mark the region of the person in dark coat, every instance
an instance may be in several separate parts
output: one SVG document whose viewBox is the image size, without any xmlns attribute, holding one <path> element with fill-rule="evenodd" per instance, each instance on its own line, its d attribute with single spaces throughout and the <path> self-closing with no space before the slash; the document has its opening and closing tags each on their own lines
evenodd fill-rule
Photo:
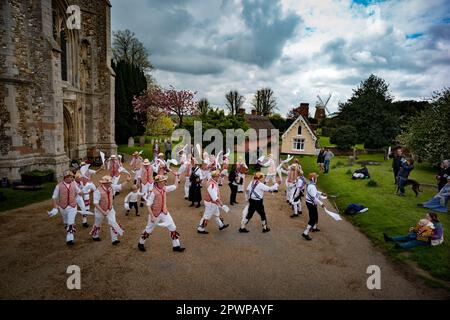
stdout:
<svg viewBox="0 0 450 320">
<path fill-rule="evenodd" d="M 193 168 L 192 169 L 191 174 L 189 178 L 191 184 L 189 188 L 189 195 L 188 199 L 193 203 L 189 206 L 192 207 L 194 206 L 196 201 L 198 203 L 196 207 L 200 207 L 200 203 L 202 199 L 201 190 L 202 187 L 201 182 L 202 182 L 201 171 L 199 164 L 196 161 L 195 164 Z"/>
<path fill-rule="evenodd" d="M 436 177 L 436 178 L 438 182 L 438 191 L 440 191 L 447 183 L 447 179 L 450 175 L 450 169 L 449 160 L 444 160 L 441 165 L 440 169 Z"/>
<path fill-rule="evenodd" d="M 397 181 L 399 188 L 399 196 L 405 196 L 405 188 L 406 182 L 410 174 L 410 173 L 414 168 L 414 160 L 412 159 L 408 159 L 410 160 L 403 159 L 398 173 L 398 183 Z"/>
<path fill-rule="evenodd" d="M 402 160 L 404 160 L 403 152 L 401 148 L 399 148 L 395 150 L 395 151 L 392 165 L 394 177 L 394 184 L 397 184 L 398 180 L 397 178 L 401 166 Z"/>
<path fill-rule="evenodd" d="M 231 167 L 230 172 L 228 177 L 230 190 L 231 190 L 230 199 L 230 205 L 238 204 L 238 201 L 237 203 L 236 198 L 238 191 L 238 184 L 239 178 L 236 171 L 236 166 L 234 163 Z"/>
<path fill-rule="evenodd" d="M 321 148 L 317 158 L 317 162 L 319 166 L 320 172 L 324 172 L 324 165 L 325 159 L 324 155 L 325 151 L 323 148 Z"/>
</svg>

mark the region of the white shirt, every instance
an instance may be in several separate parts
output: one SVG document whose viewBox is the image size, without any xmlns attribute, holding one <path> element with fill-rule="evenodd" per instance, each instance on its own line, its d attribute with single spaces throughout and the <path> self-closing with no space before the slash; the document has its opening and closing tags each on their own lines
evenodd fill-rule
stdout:
<svg viewBox="0 0 450 320">
<path fill-rule="evenodd" d="M 136 170 L 136 179 L 138 179 L 142 178 L 143 174 L 143 173 L 146 169 L 147 168 L 143 165 L 137 172 Z M 152 170 L 152 172 L 157 172 L 157 167 L 154 166 L 154 165 L 149 165 L 149 167 L 151 166 Z M 153 179 L 153 176 L 149 177 L 152 179 Z"/>
<path fill-rule="evenodd" d="M 81 189 L 83 193 L 83 199 L 88 200 L 90 192 L 94 192 L 96 189 L 96 185 L 95 187 L 94 183 L 93 183 L 89 181 L 84 186 L 81 182 L 78 186 L 80 187 L 81 185 Z"/>
<path fill-rule="evenodd" d="M 208 182 L 211 178 L 211 172 L 208 170 L 204 170 L 200 169 L 198 170 L 197 170 L 196 174 L 201 180 L 205 180 L 205 178 Z"/>
<path fill-rule="evenodd" d="M 254 200 L 262 200 L 264 196 L 264 192 L 270 192 L 278 189 L 278 184 L 275 184 L 270 187 L 259 181 L 258 180 L 257 184 L 255 188 L 254 185 L 256 180 L 252 180 L 254 181 L 250 182 L 247 188 L 247 197 L 249 197 Z M 251 190 L 252 192 L 252 190 L 254 186 L 254 190 L 250 195 Z"/>
<path fill-rule="evenodd" d="M 307 185 L 306 192 L 306 202 L 313 203 L 317 205 L 323 205 L 323 204 L 319 197 L 319 196 L 323 193 L 319 191 L 314 183 L 310 183 Z"/>
<path fill-rule="evenodd" d="M 207 189 L 207 192 L 210 194 L 212 202 L 216 202 L 219 198 L 218 195 L 218 184 L 216 183 L 210 183 Z"/>
<path fill-rule="evenodd" d="M 96 189 L 93 195 L 93 200 L 94 204 L 99 204 L 101 197 L 100 189 L 103 187 L 101 186 L 97 189 Z M 118 192 L 120 192 L 122 188 L 122 185 L 118 184 L 114 185 L 111 185 L 112 191 L 113 193 Z"/>
<path fill-rule="evenodd" d="M 138 202 L 139 197 L 144 195 L 144 193 L 136 192 L 131 191 L 126 197 L 124 201 L 124 203 L 133 202 Z"/>
<path fill-rule="evenodd" d="M 59 184 L 57 184 L 54 190 L 53 194 L 52 199 L 58 199 L 59 197 Z M 75 182 L 75 185 L 76 189 L 75 189 L 77 194 L 81 192 L 81 191 L 76 184 Z M 70 186 L 70 184 L 68 184 L 64 182 L 63 182 L 68 189 Z"/>
<path fill-rule="evenodd" d="M 146 199 L 146 204 L 147 206 L 151 206 L 153 204 L 155 196 L 154 192 L 149 192 L 149 193 Z M 177 186 L 175 185 L 170 185 L 165 187 L 165 190 L 167 193 L 175 191 L 177 188 Z M 155 187 L 156 189 L 156 186 Z"/>
</svg>

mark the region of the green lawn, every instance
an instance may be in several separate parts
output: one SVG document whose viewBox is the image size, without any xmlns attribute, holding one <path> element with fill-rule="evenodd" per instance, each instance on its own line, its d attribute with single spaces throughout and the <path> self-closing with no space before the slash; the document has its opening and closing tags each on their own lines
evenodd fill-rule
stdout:
<svg viewBox="0 0 450 320">
<path fill-rule="evenodd" d="M 50 201 L 56 182 L 50 182 L 44 184 L 42 189 L 34 191 L 13 190 L 12 188 L 1 188 L 0 192 L 2 192 L 6 198 L 6 201 L 0 203 L 0 212 L 18 208 L 40 201 L 49 200 L 49 209 L 51 206 Z"/>
<path fill-rule="evenodd" d="M 319 143 L 320 147 L 325 147 L 323 148 L 330 147 L 336 147 L 336 145 L 331 143 L 329 137 L 321 136 L 319 138 Z M 357 144 L 356 147 L 359 150 L 363 150 L 364 148 L 363 144 Z"/>
<path fill-rule="evenodd" d="M 375 160 L 381 162 L 381 166 L 367 166 L 372 177 L 378 184 L 377 188 L 367 186 L 368 180 L 352 180 L 348 170 L 354 171 L 361 166 L 355 165 L 349 168 L 347 157 L 337 157 L 332 160 L 330 173 L 320 175 L 318 182 L 319 188 L 330 195 L 339 194 L 336 202 L 342 215 L 349 203 L 361 204 L 368 207 L 369 211 L 353 217 L 345 217 L 350 221 L 371 239 L 377 245 L 383 248 L 388 255 L 398 260 L 410 259 L 416 262 L 422 268 L 437 278 L 450 281 L 450 242 L 445 240 L 443 245 L 435 247 L 423 247 L 415 248 L 407 252 L 392 248 L 393 244 L 384 242 L 382 233 L 385 232 L 390 235 L 402 235 L 407 233 L 410 226 L 414 226 L 420 218 L 424 217 L 427 211 L 417 207 L 417 203 L 423 202 L 429 199 L 438 191 L 432 187 L 422 186 L 423 192 L 416 198 L 409 185 L 406 189 L 406 197 L 400 197 L 394 194 L 395 188 L 391 166 L 392 160 L 384 161 L 383 155 L 362 155 L 358 160 Z M 409 177 L 422 183 L 435 185 L 435 170 L 423 164 L 417 164 Z M 318 171 L 316 157 L 300 156 L 299 160 L 306 174 L 313 171 Z M 444 226 L 444 230 L 450 230 L 450 219 L 449 214 L 439 214 L 440 219 Z"/>
</svg>

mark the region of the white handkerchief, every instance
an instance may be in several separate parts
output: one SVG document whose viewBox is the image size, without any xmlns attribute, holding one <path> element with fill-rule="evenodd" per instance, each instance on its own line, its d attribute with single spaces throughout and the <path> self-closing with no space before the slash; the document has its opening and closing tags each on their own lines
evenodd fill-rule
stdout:
<svg viewBox="0 0 450 320">
<path fill-rule="evenodd" d="M 49 217 L 53 217 L 57 215 L 59 211 L 58 210 L 57 208 L 53 208 L 50 212 L 47 212 Z"/>
<path fill-rule="evenodd" d="M 328 210 L 325 208 L 324 207 L 325 212 L 329 215 L 334 219 L 337 221 L 338 221 L 342 220 L 341 216 L 338 214 Z"/>
<path fill-rule="evenodd" d="M 321 194 L 320 199 L 324 200 L 327 199 L 327 196 L 322 195 Z"/>
<path fill-rule="evenodd" d="M 103 165 L 105 162 L 105 152 L 104 154 L 101 150 L 100 153 L 101 158 Z"/>
<path fill-rule="evenodd" d="M 227 205 L 223 205 L 222 208 L 225 213 L 227 213 L 231 210 L 230 209 Z"/>
</svg>

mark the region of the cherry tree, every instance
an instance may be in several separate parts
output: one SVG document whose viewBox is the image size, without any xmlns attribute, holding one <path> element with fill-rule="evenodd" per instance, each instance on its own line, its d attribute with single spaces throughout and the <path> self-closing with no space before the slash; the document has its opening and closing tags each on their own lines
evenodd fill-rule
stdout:
<svg viewBox="0 0 450 320">
<path fill-rule="evenodd" d="M 135 112 L 145 112 L 152 118 L 158 118 L 161 114 L 171 115 L 176 114 L 178 118 L 178 126 L 182 126 L 184 116 L 194 114 L 197 109 L 197 104 L 194 100 L 194 98 L 197 93 L 189 90 L 177 90 L 172 86 L 168 89 L 158 87 L 154 87 L 147 90 L 143 95 L 134 98 L 133 104 Z"/>
</svg>

